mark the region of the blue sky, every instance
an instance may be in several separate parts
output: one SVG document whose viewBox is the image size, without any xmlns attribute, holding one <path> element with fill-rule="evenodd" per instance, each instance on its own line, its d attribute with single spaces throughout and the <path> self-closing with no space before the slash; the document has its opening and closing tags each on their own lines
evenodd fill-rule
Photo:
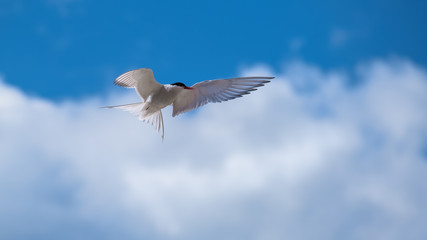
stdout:
<svg viewBox="0 0 427 240">
<path fill-rule="evenodd" d="M 427 62 L 426 1 L 420 1 L 228 1 L 170 1 L 0 0 L 0 195 L 0 239 L 329 239 L 427 239 L 427 150 Z M 209 104 L 196 111 L 173 118 L 169 107 L 164 110 L 165 140 L 152 128 L 126 112 L 103 109 L 99 106 L 123 104 L 138 101 L 136 92 L 112 85 L 113 80 L 124 71 L 142 67 L 150 67 L 160 83 L 184 82 L 188 85 L 204 80 L 240 76 L 276 76 L 274 80 L 250 95 L 221 104 Z"/>
<path fill-rule="evenodd" d="M 73 0 L 52 1 L 48 0 L 26 1 L 2 0 L 0 16 L 3 36 L 0 41 L 0 71 L 7 77 L 7 81 L 34 95 L 55 99 L 73 98 L 111 91 L 111 81 L 119 74 L 132 68 L 147 67 L 154 69 L 157 79 L 164 83 L 179 81 L 191 83 L 207 79 L 236 76 L 236 67 L 265 63 L 276 69 L 280 68 L 285 61 L 300 59 L 327 69 L 338 68 L 351 69 L 361 61 L 377 57 L 404 56 L 421 65 L 427 64 L 427 53 L 423 44 L 427 41 L 427 33 L 423 31 L 426 20 L 425 12 L 427 5 L 424 1 L 359 1 L 351 3 L 339 1 L 143 1 L 105 1 L 101 4 L 95 1 Z"/>
</svg>

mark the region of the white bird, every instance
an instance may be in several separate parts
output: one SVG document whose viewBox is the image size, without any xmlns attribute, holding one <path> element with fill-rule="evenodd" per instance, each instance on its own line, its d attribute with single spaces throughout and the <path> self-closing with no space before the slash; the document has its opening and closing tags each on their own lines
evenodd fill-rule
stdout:
<svg viewBox="0 0 427 240">
<path fill-rule="evenodd" d="M 208 80 L 197 83 L 190 87 L 180 82 L 162 85 L 155 80 L 152 70 L 147 68 L 143 68 L 127 72 L 119 76 L 114 82 L 115 85 L 130 88 L 135 88 L 138 95 L 142 98 L 142 102 L 115 106 L 109 106 L 104 108 L 118 108 L 130 112 L 139 117 L 140 120 L 152 124 L 159 133 L 160 130 L 164 140 L 164 127 L 161 109 L 169 105 L 173 104 L 173 118 L 177 115 L 194 109 L 211 102 L 219 102 L 226 101 L 246 95 L 267 83 L 275 77 L 243 77 L 226 79 Z"/>
</svg>

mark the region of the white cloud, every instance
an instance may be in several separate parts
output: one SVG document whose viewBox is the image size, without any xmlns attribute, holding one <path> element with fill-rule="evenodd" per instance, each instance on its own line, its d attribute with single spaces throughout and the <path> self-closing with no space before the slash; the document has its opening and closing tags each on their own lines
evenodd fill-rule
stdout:
<svg viewBox="0 0 427 240">
<path fill-rule="evenodd" d="M 361 65 L 358 69 L 361 83 L 355 87 L 346 87 L 347 73 L 334 71 L 328 72 L 301 62 L 290 63 L 278 75 L 265 65 L 243 70 L 242 75 L 277 75 L 276 80 L 250 95 L 225 103 L 205 106 L 196 113 L 171 118 L 170 109 L 165 112 L 165 143 L 151 127 L 124 112 L 99 109 L 105 102 L 98 98 L 59 103 L 31 97 L 0 80 L 0 226 L 4 226 L 0 238 L 65 239 L 118 239 L 225 239 L 425 239 L 427 218 L 426 163 L 421 151 L 426 142 L 427 98 L 427 75 L 423 69 L 405 60 L 377 60 Z M 107 103 L 127 103 L 130 96 L 111 96 Z"/>
</svg>

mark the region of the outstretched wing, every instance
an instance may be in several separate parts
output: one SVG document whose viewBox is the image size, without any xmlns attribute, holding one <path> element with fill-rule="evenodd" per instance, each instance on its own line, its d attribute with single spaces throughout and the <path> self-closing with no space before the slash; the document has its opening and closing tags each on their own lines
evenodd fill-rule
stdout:
<svg viewBox="0 0 427 240">
<path fill-rule="evenodd" d="M 131 88 L 135 88 L 137 92 L 143 100 L 145 102 L 151 93 L 156 89 L 163 86 L 155 80 L 152 70 L 147 68 L 140 68 L 142 69 L 133 70 L 125 73 L 119 76 L 114 82 L 114 84 L 124 87 Z"/>
<path fill-rule="evenodd" d="M 200 82 L 192 86 L 192 89 L 186 89 L 181 91 L 173 103 L 173 116 L 189 111 L 211 102 L 219 102 L 226 101 L 246 95 L 267 83 L 275 77 L 242 77 L 238 78 L 211 80 Z"/>
</svg>

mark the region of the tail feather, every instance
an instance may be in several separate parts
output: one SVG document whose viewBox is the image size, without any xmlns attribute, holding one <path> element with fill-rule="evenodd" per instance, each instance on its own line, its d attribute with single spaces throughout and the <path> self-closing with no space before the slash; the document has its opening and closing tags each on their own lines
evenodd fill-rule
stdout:
<svg viewBox="0 0 427 240">
<path fill-rule="evenodd" d="M 127 104 L 123 105 L 112 106 L 102 107 L 105 108 L 117 108 L 131 113 L 136 116 L 142 121 L 152 125 L 159 133 L 161 131 L 162 136 L 162 140 L 164 140 L 164 127 L 162 114 L 161 110 L 157 111 L 158 112 L 151 113 L 147 112 L 144 107 L 145 103 L 142 102 L 140 103 Z"/>
<path fill-rule="evenodd" d="M 146 123 L 151 124 L 159 133 L 161 130 L 162 142 L 164 139 L 164 127 L 162 114 L 161 110 L 158 111 L 150 115 L 143 118 L 139 117 L 139 119 Z"/>
<path fill-rule="evenodd" d="M 145 104 L 141 102 L 139 103 L 126 104 L 122 105 L 112 106 L 101 107 L 104 108 L 110 108 L 108 109 L 115 108 L 121 109 L 123 110 L 131 113 L 136 116 L 139 116 L 141 113 L 144 105 Z"/>
</svg>

